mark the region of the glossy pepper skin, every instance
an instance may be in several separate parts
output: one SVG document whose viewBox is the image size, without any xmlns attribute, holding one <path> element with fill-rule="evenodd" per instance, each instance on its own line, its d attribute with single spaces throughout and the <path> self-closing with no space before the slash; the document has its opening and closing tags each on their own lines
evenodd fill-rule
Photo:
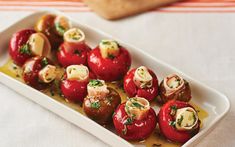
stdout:
<svg viewBox="0 0 235 147">
<path fill-rule="evenodd" d="M 89 80 L 82 81 L 67 79 L 67 75 L 65 72 L 63 79 L 61 80 L 60 87 L 62 93 L 65 98 L 70 102 L 78 102 L 82 103 L 84 99 L 87 95 L 87 85 L 89 82 Z M 91 79 L 95 79 L 95 75 L 91 72 L 89 72 L 89 78 Z"/>
<path fill-rule="evenodd" d="M 186 142 L 196 134 L 199 132 L 200 126 L 200 121 L 197 122 L 199 123 L 195 126 L 193 130 L 187 131 L 180 131 L 176 129 L 173 125 L 169 125 L 172 124 L 169 122 L 175 121 L 174 115 L 173 117 L 171 114 L 171 110 L 174 106 L 175 107 L 178 109 L 186 107 L 190 107 L 194 109 L 193 106 L 192 106 L 186 102 L 172 100 L 163 105 L 160 110 L 158 116 L 158 121 L 160 132 L 168 139 L 174 142 L 184 143 Z"/>
<path fill-rule="evenodd" d="M 160 96 L 158 100 L 161 103 L 165 103 L 171 100 L 177 100 L 186 102 L 190 101 L 192 97 L 191 94 L 191 90 L 189 84 L 185 79 L 184 81 L 184 86 L 180 89 L 169 95 L 166 95 L 166 90 L 163 84 L 163 80 L 161 83 L 159 87 L 159 94 Z"/>
<path fill-rule="evenodd" d="M 152 87 L 148 88 L 141 88 L 137 87 L 133 80 L 135 71 L 136 71 L 136 67 L 128 72 L 124 78 L 124 89 L 128 96 L 131 97 L 136 97 L 134 96 L 142 97 L 148 100 L 148 101 L 152 101 L 153 99 L 157 97 L 158 93 L 158 81 L 157 77 L 153 71 L 149 69 L 148 70 L 153 79 L 152 83 Z"/>
<path fill-rule="evenodd" d="M 83 42 L 79 43 L 71 43 L 65 42 L 61 44 L 57 53 L 57 58 L 60 64 L 64 67 L 66 67 L 70 65 L 75 65 L 75 64 L 79 65 L 80 64 L 87 65 L 87 57 L 88 53 L 91 49 Z"/>
<path fill-rule="evenodd" d="M 99 47 L 97 47 L 91 51 L 88 55 L 88 65 L 97 77 L 99 79 L 101 79 L 107 81 L 114 81 L 121 80 L 126 73 L 129 69 L 131 64 L 131 58 L 129 53 L 125 48 L 121 47 L 120 46 L 120 51 L 118 55 L 116 57 L 110 58 L 103 58 L 101 55 Z"/>
<path fill-rule="evenodd" d="M 117 107 L 121 102 L 121 98 L 119 94 L 113 89 L 108 87 L 109 93 L 106 98 L 100 99 L 98 102 L 98 106 L 94 107 L 94 105 L 92 108 L 92 103 L 89 97 L 87 97 L 84 99 L 83 108 L 84 111 L 88 117 L 97 122 L 100 124 L 107 124 L 112 120 L 112 116 L 114 112 Z"/>
<path fill-rule="evenodd" d="M 52 62 L 52 61 L 45 57 L 41 57 L 37 56 L 35 57 L 34 57 L 26 61 L 23 67 L 23 79 L 25 82 L 27 84 L 36 89 L 41 90 L 48 88 L 48 86 L 51 84 L 49 83 L 45 83 L 40 81 L 39 76 L 40 69 L 41 70 L 47 65 L 55 65 Z M 28 72 L 27 70 L 26 72 L 25 65 L 30 62 L 32 63 L 32 70 L 31 70 Z M 46 59 L 46 62 L 43 60 Z"/>
<path fill-rule="evenodd" d="M 150 135 L 154 130 L 156 126 L 157 120 L 157 118 L 155 112 L 151 107 L 148 114 L 144 119 L 140 120 L 136 120 L 134 119 L 131 121 L 127 121 L 132 119 L 127 115 L 127 114 L 125 110 L 125 103 L 121 103 L 123 104 L 119 105 L 115 112 L 113 116 L 113 121 L 117 134 L 123 138 L 127 140 L 132 140 L 134 141 L 143 140 L 150 136 Z"/>
<path fill-rule="evenodd" d="M 32 57 L 32 56 L 29 50 L 29 47 L 26 45 L 29 38 L 32 34 L 36 33 L 35 30 L 31 29 L 25 29 L 15 33 L 12 37 L 9 44 L 9 53 L 15 64 L 22 66 L 26 61 L 27 60 Z M 22 47 L 25 46 L 25 48 Z"/>
</svg>

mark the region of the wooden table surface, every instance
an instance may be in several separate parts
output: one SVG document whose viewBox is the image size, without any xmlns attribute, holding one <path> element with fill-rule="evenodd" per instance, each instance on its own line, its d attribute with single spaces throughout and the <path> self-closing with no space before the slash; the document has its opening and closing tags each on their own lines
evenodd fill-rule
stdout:
<svg viewBox="0 0 235 147">
<path fill-rule="evenodd" d="M 35 11 L 42 8 L 55 8 L 61 11 L 68 12 L 91 12 L 92 10 L 83 3 L 82 0 L 0 0 L 0 11 Z M 152 11 L 168 13 L 221 13 L 228 13 L 235 12 L 235 0 L 182 0 L 181 2 L 175 3 L 169 6 L 160 8 L 161 9 L 150 10 Z"/>
</svg>

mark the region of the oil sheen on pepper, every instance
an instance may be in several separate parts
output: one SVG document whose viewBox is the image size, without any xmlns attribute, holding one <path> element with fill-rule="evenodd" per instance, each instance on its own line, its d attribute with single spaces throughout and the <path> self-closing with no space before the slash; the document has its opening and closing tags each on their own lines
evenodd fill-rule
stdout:
<svg viewBox="0 0 235 147">
<path fill-rule="evenodd" d="M 147 139 L 139 141 L 133 142 L 131 142 L 132 144 L 137 145 L 141 145 L 149 147 L 175 147 L 182 146 L 182 144 L 176 143 L 171 142 L 164 138 L 160 133 L 158 127 L 154 130 L 154 131 Z M 55 100 L 60 102 L 69 107 L 79 112 L 84 115 L 85 115 L 82 108 L 82 105 L 78 103 L 73 103 L 66 101 L 66 100 L 62 95 L 61 97 L 60 91 L 57 86 L 57 89 L 53 89 L 49 88 L 45 90 L 41 91 L 47 95 Z M 9 59 L 6 64 L 1 67 L 0 68 L 0 72 L 1 72 L 9 76 L 22 82 L 23 82 L 22 75 L 22 70 L 20 66 L 15 65 L 11 59 Z M 127 100 L 127 96 L 122 87 L 123 87 L 122 82 L 114 82 L 110 83 L 107 83 L 108 86 L 115 89 L 120 95 L 123 103 Z M 192 104 L 198 112 L 199 118 L 201 121 L 201 128 L 203 124 L 203 120 L 208 117 L 208 113 L 204 110 L 198 106 L 190 102 L 191 106 Z M 56 72 L 58 72 L 56 80 L 58 82 L 63 74 L 64 70 L 61 68 L 57 68 L 60 69 Z M 159 109 L 160 105 L 155 101 L 153 101 L 152 103 L 151 101 L 151 106 Z M 105 127 L 110 129 L 113 131 L 114 129 L 115 128 Z"/>
</svg>

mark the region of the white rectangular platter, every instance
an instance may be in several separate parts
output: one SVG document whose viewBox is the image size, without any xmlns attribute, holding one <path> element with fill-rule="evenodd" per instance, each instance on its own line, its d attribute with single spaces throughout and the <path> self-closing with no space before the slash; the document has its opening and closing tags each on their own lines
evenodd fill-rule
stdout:
<svg viewBox="0 0 235 147">
<path fill-rule="evenodd" d="M 208 113 L 208 117 L 203 121 L 203 125 L 199 133 L 188 141 L 182 146 L 192 146 L 199 142 L 200 140 L 212 130 L 225 115 L 228 111 L 230 107 L 229 101 L 227 97 L 219 92 L 191 78 L 183 73 L 161 61 L 158 60 L 151 56 L 147 54 L 142 50 L 136 48 L 120 40 L 95 29 L 79 23 L 74 20 L 68 16 L 67 16 L 72 22 L 74 26 L 81 28 L 86 34 L 87 43 L 92 47 L 96 46 L 100 41 L 100 40 L 109 38 L 117 40 L 120 44 L 128 49 L 132 57 L 132 67 L 135 67 L 139 65 L 145 65 L 154 70 L 158 77 L 160 81 L 169 74 L 173 73 L 177 73 L 187 80 L 190 84 L 192 92 L 192 102 L 198 106 L 202 108 Z M 71 108 L 53 99 L 41 92 L 36 90 L 17 80 L 1 72 L 0 73 L 0 82 L 11 88 L 21 94 L 44 107 L 53 112 L 72 123 L 85 130 L 92 134 L 106 143 L 112 146 L 131 147 L 133 145 L 118 136 L 112 132 L 99 125 L 95 122 Z M 32 28 L 37 20 L 43 15 L 49 13 L 59 14 L 66 15 L 54 10 L 53 11 L 40 11 L 28 16 L 12 25 L 2 32 L 0 34 L 0 66 L 6 63 L 9 58 L 7 49 L 9 41 L 13 33 L 25 28 Z"/>
</svg>

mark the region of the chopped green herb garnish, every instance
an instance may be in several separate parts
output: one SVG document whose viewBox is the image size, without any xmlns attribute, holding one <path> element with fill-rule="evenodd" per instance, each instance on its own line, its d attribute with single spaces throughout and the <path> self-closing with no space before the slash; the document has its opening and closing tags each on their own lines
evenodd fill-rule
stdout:
<svg viewBox="0 0 235 147">
<path fill-rule="evenodd" d="M 43 63 L 41 63 L 43 67 L 44 67 L 49 64 L 47 59 L 48 58 L 44 57 L 41 62 Z"/>
<path fill-rule="evenodd" d="M 102 40 L 102 44 L 106 45 L 110 45 L 111 44 L 110 41 Z"/>
<path fill-rule="evenodd" d="M 113 59 L 115 58 L 115 56 L 111 54 L 108 54 L 108 58 Z"/>
<path fill-rule="evenodd" d="M 99 86 L 103 86 L 103 83 L 99 80 L 90 80 L 89 84 L 88 85 L 92 87 Z"/>
<path fill-rule="evenodd" d="M 173 105 L 170 107 L 172 110 L 177 110 L 178 109 L 177 106 Z"/>
<path fill-rule="evenodd" d="M 26 54 L 31 55 L 31 53 L 30 48 L 28 43 L 25 44 L 21 46 L 19 51 L 20 51 L 21 54 Z"/>
<path fill-rule="evenodd" d="M 183 120 L 183 116 L 181 115 L 180 119 L 177 120 L 177 123 L 180 127 Z"/>
<path fill-rule="evenodd" d="M 68 35 L 70 36 L 68 37 L 74 40 L 78 40 L 82 38 L 82 35 L 79 30 L 74 31 L 76 32 L 70 32 Z"/>
<path fill-rule="evenodd" d="M 140 109 L 145 107 L 144 106 L 136 102 L 132 102 L 132 104 L 135 108 L 136 107 Z"/>
<path fill-rule="evenodd" d="M 171 108 L 170 114 L 172 115 L 175 115 L 178 108 L 176 107 L 178 106 L 173 105 L 169 107 Z"/>
<path fill-rule="evenodd" d="M 117 41 L 114 41 L 117 45 L 119 49 L 121 47 L 119 43 Z"/>
<path fill-rule="evenodd" d="M 72 39 L 75 40 L 79 40 L 81 37 L 81 35 L 78 36 L 77 34 L 76 36 L 72 36 Z"/>
<path fill-rule="evenodd" d="M 170 121 L 169 124 L 171 126 L 175 126 L 175 121 Z"/>
<path fill-rule="evenodd" d="M 132 124 L 133 121 L 132 118 L 128 117 L 124 123 L 124 125 L 128 125 Z"/>
<path fill-rule="evenodd" d="M 55 23 L 56 30 L 57 30 L 59 34 L 63 35 L 66 31 L 66 29 L 58 23 Z"/>
<path fill-rule="evenodd" d="M 135 118 L 136 116 L 136 114 L 132 114 L 132 118 Z"/>
<path fill-rule="evenodd" d="M 100 107 L 100 102 L 98 101 L 94 102 L 92 102 L 91 105 L 92 108 L 99 109 Z"/>
</svg>

